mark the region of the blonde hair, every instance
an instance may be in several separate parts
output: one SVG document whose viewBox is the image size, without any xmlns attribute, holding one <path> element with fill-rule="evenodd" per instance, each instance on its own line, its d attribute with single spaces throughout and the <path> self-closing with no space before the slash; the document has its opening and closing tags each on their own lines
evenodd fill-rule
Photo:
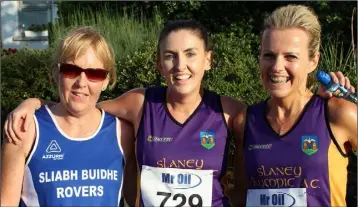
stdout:
<svg viewBox="0 0 358 207">
<path fill-rule="evenodd" d="M 310 37 L 310 41 L 308 45 L 309 53 L 309 57 L 313 58 L 314 56 L 319 50 L 321 43 L 321 26 L 319 22 L 318 17 L 312 9 L 306 6 L 300 5 L 288 5 L 276 9 L 267 19 L 265 19 L 263 27 L 263 32 L 267 29 L 281 29 L 296 28 L 300 28 L 304 30 L 308 33 Z"/>
<path fill-rule="evenodd" d="M 114 53 L 112 48 L 101 35 L 101 34 L 91 27 L 81 27 L 70 31 L 67 35 L 61 42 L 58 47 L 54 59 L 52 69 L 52 76 L 57 84 L 58 76 L 59 72 L 58 63 L 64 63 L 69 61 L 73 61 L 84 54 L 89 47 L 92 47 L 96 55 L 103 64 L 105 69 L 109 71 L 110 81 L 110 88 L 113 88 L 116 82 L 116 74 Z"/>
</svg>

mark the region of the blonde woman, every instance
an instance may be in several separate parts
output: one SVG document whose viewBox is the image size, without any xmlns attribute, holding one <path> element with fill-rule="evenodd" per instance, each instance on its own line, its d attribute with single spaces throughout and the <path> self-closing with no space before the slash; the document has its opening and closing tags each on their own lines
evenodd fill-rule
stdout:
<svg viewBox="0 0 358 207">
<path fill-rule="evenodd" d="M 235 118 L 234 125 L 238 143 L 236 167 L 237 171 L 235 175 L 236 181 L 235 188 L 241 203 L 245 201 L 247 206 L 347 206 L 345 201 L 347 178 L 347 167 L 348 163 L 346 146 L 357 151 L 357 108 L 354 104 L 343 99 L 333 98 L 327 99 L 314 95 L 307 87 L 307 76 L 316 69 L 320 56 L 319 50 L 321 42 L 321 27 L 317 17 L 311 9 L 305 6 L 289 5 L 277 9 L 265 20 L 262 35 L 260 55 L 260 69 L 262 81 L 266 89 L 271 95 L 269 99 L 250 107 L 242 112 Z M 245 197 L 247 187 L 247 197 Z"/>
<path fill-rule="evenodd" d="M 134 148 L 131 144 L 133 140 L 133 129 L 130 125 L 96 108 L 97 102 L 102 90 L 106 89 L 109 84 L 114 85 L 116 78 L 113 53 L 110 47 L 99 33 L 88 27 L 77 29 L 69 33 L 60 44 L 54 61 L 53 76 L 61 102 L 50 107 L 46 105 L 41 107 L 32 118 L 28 117 L 31 123 L 27 131 L 20 131 L 24 141 L 16 145 L 12 143 L 4 142 L 2 151 L 1 200 L 1 206 L 17 206 L 20 201 L 20 206 L 119 206 L 122 198 L 123 174 L 125 162 L 133 156 Z"/>
</svg>

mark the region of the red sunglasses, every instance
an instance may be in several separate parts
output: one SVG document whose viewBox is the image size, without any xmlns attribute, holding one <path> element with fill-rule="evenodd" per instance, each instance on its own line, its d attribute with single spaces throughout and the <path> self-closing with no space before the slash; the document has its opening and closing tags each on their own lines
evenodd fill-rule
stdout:
<svg viewBox="0 0 358 207">
<path fill-rule="evenodd" d="M 78 66 L 72 64 L 64 63 L 59 63 L 60 74 L 61 73 L 62 73 L 64 77 L 72 79 L 77 77 L 78 76 L 83 72 L 84 72 L 88 80 L 94 82 L 99 82 L 105 80 L 108 74 L 108 71 L 104 69 L 98 69 L 90 68 L 84 69 Z"/>
</svg>

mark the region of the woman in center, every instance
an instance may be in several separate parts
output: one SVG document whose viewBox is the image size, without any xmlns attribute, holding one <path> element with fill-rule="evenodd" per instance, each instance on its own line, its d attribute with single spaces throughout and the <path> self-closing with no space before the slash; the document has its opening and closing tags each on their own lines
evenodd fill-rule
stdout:
<svg viewBox="0 0 358 207">
<path fill-rule="evenodd" d="M 146 89 L 141 120 L 138 124 L 137 139 L 137 159 L 141 168 L 141 200 L 145 206 L 173 206 L 177 205 L 196 206 L 228 206 L 228 199 L 224 196 L 220 181 L 226 171 L 227 166 L 228 130 L 228 116 L 224 116 L 224 111 L 229 111 L 229 104 L 237 102 L 200 87 L 205 72 L 211 68 L 211 49 L 209 45 L 207 33 L 201 25 L 192 21 L 180 21 L 173 24 L 169 24 L 161 33 L 158 46 L 158 69 L 167 82 L 169 87 L 152 87 Z M 230 109 L 235 111 L 235 106 Z"/>
</svg>

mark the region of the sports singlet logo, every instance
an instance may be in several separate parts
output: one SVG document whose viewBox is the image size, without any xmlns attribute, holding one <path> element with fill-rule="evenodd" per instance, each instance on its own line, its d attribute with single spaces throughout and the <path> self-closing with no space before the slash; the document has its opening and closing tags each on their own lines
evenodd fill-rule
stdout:
<svg viewBox="0 0 358 207">
<path fill-rule="evenodd" d="M 42 157 L 42 159 L 47 159 L 58 160 L 62 160 L 64 157 L 64 153 L 60 154 L 57 154 L 61 152 L 61 149 L 59 145 L 56 140 L 52 140 L 46 149 L 46 153 L 48 154 L 44 154 Z"/>
<path fill-rule="evenodd" d="M 301 148 L 304 153 L 310 156 L 311 155 L 315 154 L 318 150 L 319 149 L 318 142 L 318 137 L 316 136 L 310 136 L 306 135 L 301 137 Z"/>
<path fill-rule="evenodd" d="M 214 132 L 208 131 L 203 131 L 201 132 L 200 133 L 200 138 L 201 144 L 204 148 L 208 149 L 212 149 L 215 145 L 215 136 Z"/>
<path fill-rule="evenodd" d="M 147 137 L 147 141 L 150 142 L 159 142 L 168 143 L 172 142 L 173 138 L 171 137 L 159 137 L 150 135 Z"/>
<path fill-rule="evenodd" d="M 48 146 L 46 150 L 47 153 L 60 152 L 61 152 L 61 148 L 60 147 L 56 141 L 57 140 L 52 140 L 50 144 Z"/>
<path fill-rule="evenodd" d="M 272 148 L 272 144 L 262 144 L 254 145 L 252 144 L 248 146 L 248 150 L 270 150 Z"/>
</svg>

